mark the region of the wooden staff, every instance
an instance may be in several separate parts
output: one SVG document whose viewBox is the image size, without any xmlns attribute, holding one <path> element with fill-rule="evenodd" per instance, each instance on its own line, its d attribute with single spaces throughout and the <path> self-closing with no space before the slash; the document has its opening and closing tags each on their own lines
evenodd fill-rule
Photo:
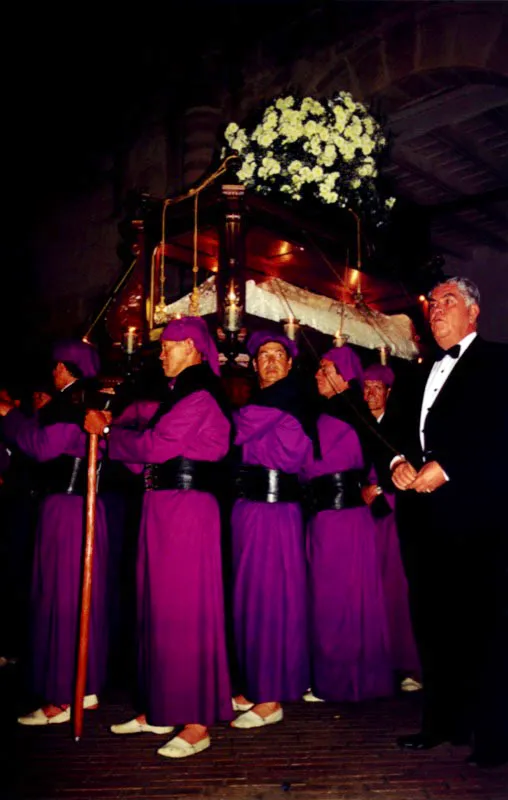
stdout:
<svg viewBox="0 0 508 800">
<path fill-rule="evenodd" d="M 89 433 L 87 485 L 86 506 L 86 523 L 84 557 L 82 580 L 77 665 L 73 711 L 73 728 L 75 741 L 79 741 L 82 735 L 84 710 L 83 705 L 86 685 L 89 639 L 90 613 L 92 590 L 92 578 L 96 513 L 97 469 L 99 435 Z"/>
</svg>

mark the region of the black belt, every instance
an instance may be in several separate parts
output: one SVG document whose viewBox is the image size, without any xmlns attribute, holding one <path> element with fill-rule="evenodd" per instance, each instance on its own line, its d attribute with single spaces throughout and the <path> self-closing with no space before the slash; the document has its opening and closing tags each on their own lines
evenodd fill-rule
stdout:
<svg viewBox="0 0 508 800">
<path fill-rule="evenodd" d="M 42 495 L 65 494 L 85 497 L 87 493 L 87 486 L 88 480 L 86 459 L 78 458 L 74 458 L 70 472 L 67 468 L 56 473 L 42 474 L 39 486 L 40 491 Z M 98 468 L 97 481 L 100 473 L 100 464 Z"/>
<path fill-rule="evenodd" d="M 324 510 L 334 510 L 338 511 L 349 508 L 354 508 L 364 505 L 361 493 L 362 472 L 358 470 L 345 471 L 327 474 L 311 479 L 307 485 L 307 495 L 309 511 L 312 515 Z"/>
<path fill-rule="evenodd" d="M 260 465 L 241 465 L 238 470 L 235 477 L 236 496 L 256 502 L 274 503 L 281 502 L 296 503 L 301 499 L 301 487 L 297 475 L 289 474 L 277 469 L 270 469 Z"/>
<path fill-rule="evenodd" d="M 181 457 L 177 457 L 160 464 L 146 464 L 144 470 L 144 485 L 145 491 L 169 490 L 192 490 L 214 494 L 218 485 L 218 477 L 220 473 L 220 462 L 199 461 Z"/>
</svg>

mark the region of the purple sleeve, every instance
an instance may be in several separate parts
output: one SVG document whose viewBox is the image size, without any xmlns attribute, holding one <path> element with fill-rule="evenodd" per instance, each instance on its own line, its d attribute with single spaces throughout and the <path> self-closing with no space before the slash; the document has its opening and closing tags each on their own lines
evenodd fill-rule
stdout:
<svg viewBox="0 0 508 800">
<path fill-rule="evenodd" d="M 61 455 L 69 455 L 75 457 L 83 457 L 86 452 L 86 434 L 74 423 L 58 423 L 40 428 L 35 418 L 28 418 L 17 409 L 13 409 L 5 416 L 3 429 L 7 440 L 14 444 L 26 454 L 40 462 L 51 460 Z"/>
<path fill-rule="evenodd" d="M 265 435 L 270 429 L 280 425 L 282 420 L 286 414 L 279 409 L 261 406 L 249 405 L 235 413 L 234 417 L 237 430 L 235 440 L 235 445 L 241 445 L 247 443 L 253 439 L 258 439 Z"/>
<path fill-rule="evenodd" d="M 149 422 L 156 412 L 160 404 L 156 401 L 137 401 L 126 407 L 117 417 L 112 420 L 112 425 L 127 430 L 141 431 L 145 430 Z M 129 470 L 135 474 L 140 474 L 143 470 L 143 464 L 124 462 L 124 464 Z"/>
<path fill-rule="evenodd" d="M 157 410 L 160 404 L 155 401 L 137 401 L 126 407 L 113 421 L 111 425 L 117 425 L 130 429 L 141 430 L 145 429 L 148 423 Z"/>
<path fill-rule="evenodd" d="M 180 401 L 151 428 L 144 431 L 127 430 L 123 428 L 113 427 L 109 437 L 109 455 L 111 459 L 123 461 L 130 464 L 162 463 L 183 454 L 183 450 L 188 440 L 196 435 L 196 429 L 201 420 L 210 412 L 210 404 L 215 402 L 206 391 L 199 391 Z"/>
</svg>

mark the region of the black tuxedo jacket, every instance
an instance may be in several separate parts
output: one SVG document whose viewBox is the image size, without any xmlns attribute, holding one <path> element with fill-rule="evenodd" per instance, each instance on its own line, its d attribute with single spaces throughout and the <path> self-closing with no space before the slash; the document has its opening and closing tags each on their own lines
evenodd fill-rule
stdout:
<svg viewBox="0 0 508 800">
<path fill-rule="evenodd" d="M 426 462 L 437 461 L 450 479 L 444 486 L 423 498 L 410 490 L 398 494 L 406 502 L 425 500 L 429 505 L 433 524 L 448 530 L 450 526 L 477 530 L 479 524 L 492 523 L 505 513 L 508 489 L 508 348 L 504 345 L 486 342 L 477 336 L 458 361 L 436 398 L 426 417 L 425 426 L 425 452 L 422 451 L 419 430 L 424 391 L 429 372 L 424 372 L 409 392 L 399 385 L 396 405 L 400 412 L 391 421 L 391 437 L 408 460 L 418 469 Z"/>
</svg>

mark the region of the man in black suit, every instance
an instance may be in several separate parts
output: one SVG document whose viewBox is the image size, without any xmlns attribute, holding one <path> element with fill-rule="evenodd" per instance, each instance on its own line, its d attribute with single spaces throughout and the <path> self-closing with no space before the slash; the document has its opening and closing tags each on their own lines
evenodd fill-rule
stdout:
<svg viewBox="0 0 508 800">
<path fill-rule="evenodd" d="M 467 279 L 452 278 L 434 288 L 429 297 L 430 326 L 441 356 L 434 364 L 425 382 L 410 396 L 402 398 L 407 414 L 393 434 L 398 435 L 401 455 L 392 461 L 392 477 L 397 490 L 397 512 L 402 555 L 409 585 L 411 612 L 423 671 L 424 703 L 421 733 L 399 737 L 398 744 L 407 749 L 427 749 L 444 742 L 474 745 L 468 761 L 485 767 L 508 762 L 508 528 L 506 521 L 508 434 L 507 392 L 508 362 L 505 346 L 483 341 L 475 332 L 480 311 L 478 288 Z"/>
</svg>

